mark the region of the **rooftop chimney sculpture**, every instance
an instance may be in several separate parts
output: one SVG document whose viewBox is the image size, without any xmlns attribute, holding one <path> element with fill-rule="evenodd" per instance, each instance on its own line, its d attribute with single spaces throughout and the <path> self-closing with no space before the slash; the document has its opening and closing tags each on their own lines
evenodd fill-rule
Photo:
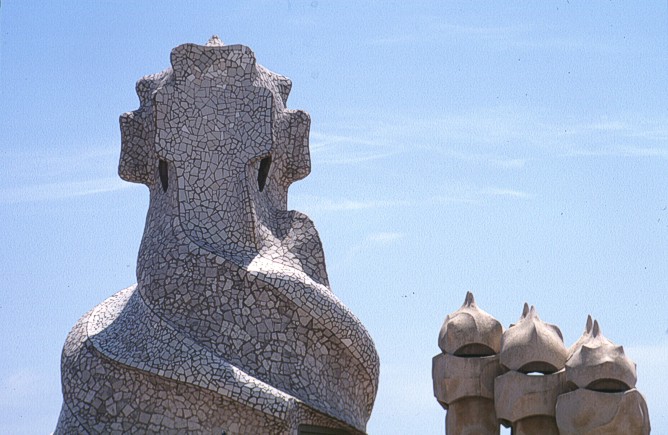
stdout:
<svg viewBox="0 0 668 435">
<path fill-rule="evenodd" d="M 447 410 L 445 434 L 450 435 L 470 434 L 483 435 L 499 435 L 501 425 L 512 428 L 512 433 L 518 435 L 648 435 L 650 431 L 649 415 L 645 399 L 635 388 L 636 378 L 636 365 L 625 356 L 623 348 L 614 344 L 602 335 L 599 324 L 589 316 L 584 334 L 569 350 L 565 348 L 559 327 L 544 322 L 539 318 L 535 308 L 525 303 L 520 320 L 504 332 L 497 320 L 476 306 L 472 293 L 468 292 L 463 307 L 447 316 L 440 332 L 438 344 L 442 352 L 433 358 L 432 371 L 434 394 L 439 403 Z"/>
<path fill-rule="evenodd" d="M 140 109 L 121 115 L 122 147 L 118 174 L 125 180 L 149 186 L 150 203 L 137 263 L 137 284 L 115 294 L 83 316 L 68 335 L 62 354 L 63 404 L 56 433 L 123 433 L 133 430 L 152 433 L 283 434 L 313 433 L 364 434 L 377 391 L 379 363 L 374 344 L 362 324 L 330 291 L 321 243 L 314 225 L 305 214 L 287 210 L 288 187 L 311 172 L 308 142 L 310 118 L 305 112 L 285 109 L 292 82 L 256 63 L 254 52 L 242 45 L 226 46 L 215 36 L 204 46 L 186 43 L 171 50 L 171 68 L 137 82 Z"/>
</svg>

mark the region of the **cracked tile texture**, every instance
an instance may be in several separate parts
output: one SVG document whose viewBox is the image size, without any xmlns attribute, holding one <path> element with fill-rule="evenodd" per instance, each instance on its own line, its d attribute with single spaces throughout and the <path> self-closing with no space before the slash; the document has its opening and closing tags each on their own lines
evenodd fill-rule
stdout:
<svg viewBox="0 0 668 435">
<path fill-rule="evenodd" d="M 215 36 L 206 45 L 184 44 L 171 51 L 171 69 L 140 79 L 136 86 L 141 108 L 121 116 L 122 147 L 119 168 L 120 178 L 149 186 L 150 204 L 137 264 L 138 283 L 110 297 L 81 318 L 69 334 L 62 353 L 62 382 L 64 401 L 56 433 L 125 433 L 129 431 L 156 433 L 297 434 L 300 424 L 327 427 L 351 434 L 364 433 L 378 388 L 379 361 L 373 342 L 363 325 L 334 295 L 329 286 L 321 242 L 312 221 L 302 213 L 287 210 L 288 187 L 311 172 L 308 142 L 310 119 L 306 112 L 285 109 L 292 82 L 256 63 L 254 52 L 242 45 L 225 45 Z"/>
</svg>

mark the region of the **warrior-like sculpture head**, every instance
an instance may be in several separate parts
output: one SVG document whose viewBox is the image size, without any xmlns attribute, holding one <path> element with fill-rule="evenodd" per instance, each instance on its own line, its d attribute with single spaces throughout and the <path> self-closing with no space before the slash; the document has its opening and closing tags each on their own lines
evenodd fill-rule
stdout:
<svg viewBox="0 0 668 435">
<path fill-rule="evenodd" d="M 303 412 L 329 417 L 362 431 L 371 412 L 378 384 L 378 358 L 371 337 L 356 317 L 336 298 L 329 287 L 322 246 L 313 222 L 300 212 L 287 210 L 288 186 L 310 173 L 308 141 L 310 118 L 305 112 L 285 109 L 292 82 L 258 65 L 250 48 L 239 45 L 224 46 L 216 36 L 205 45 L 185 44 L 172 49 L 170 69 L 142 78 L 136 85 L 140 108 L 121 115 L 122 148 L 118 173 L 124 180 L 145 184 L 150 190 L 150 204 L 137 263 L 137 284 L 94 310 L 106 319 L 96 323 L 94 337 L 72 336 L 71 343 L 90 342 L 109 359 L 154 375 L 166 376 L 175 381 L 214 390 L 244 409 L 257 407 L 293 422 L 318 423 L 320 417 L 298 417 Z M 195 364 L 202 376 L 189 375 L 192 354 L 208 355 L 207 361 Z M 252 386 L 251 398 L 237 393 L 238 385 Z M 176 360 L 189 367 L 172 368 Z M 74 357 L 71 372 L 77 373 Z M 174 354 L 166 358 L 167 349 Z"/>
<path fill-rule="evenodd" d="M 171 68 L 159 74 L 144 77 L 136 85 L 141 104 L 140 109 L 121 115 L 122 145 L 119 173 L 124 180 L 146 184 L 151 192 L 151 210 L 177 208 L 168 212 L 177 218 L 183 232 L 196 244 L 215 253 L 232 257 L 251 258 L 268 244 L 277 246 L 276 239 L 281 237 L 280 220 L 275 217 L 286 211 L 288 187 L 295 181 L 305 177 L 310 171 L 310 160 L 308 147 L 309 115 L 302 111 L 287 110 L 285 106 L 291 87 L 290 79 L 269 71 L 256 63 L 254 53 L 247 47 L 239 45 L 225 46 L 214 36 L 207 45 L 183 44 L 171 52 Z"/>
</svg>

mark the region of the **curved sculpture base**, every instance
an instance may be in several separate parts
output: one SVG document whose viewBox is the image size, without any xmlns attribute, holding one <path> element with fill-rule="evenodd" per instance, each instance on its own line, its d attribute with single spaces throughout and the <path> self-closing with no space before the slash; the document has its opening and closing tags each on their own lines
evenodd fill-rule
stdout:
<svg viewBox="0 0 668 435">
<path fill-rule="evenodd" d="M 451 404 L 446 415 L 446 434 L 471 435 L 498 435 L 500 432 L 500 426 L 496 417 L 493 400 L 475 397 L 466 397 Z"/>
<path fill-rule="evenodd" d="M 64 401 L 55 434 L 86 433 L 124 433 L 131 431 L 154 433 L 270 434 L 297 435 L 300 424 L 340 429 L 342 434 L 358 435 L 363 433 L 311 408 L 299 400 L 248 375 L 176 331 L 152 313 L 133 286 L 114 295 L 82 317 L 69 334 L 62 355 L 62 368 Z M 135 319 L 133 324 L 128 324 L 128 319 Z M 126 352 L 133 347 L 134 353 Z"/>
<path fill-rule="evenodd" d="M 650 424 L 647 406 L 645 400 L 638 390 L 634 389 L 623 392 L 600 392 L 583 389 L 576 390 L 559 396 L 556 408 L 556 417 L 560 435 L 575 435 L 583 433 L 594 435 L 648 435 L 650 431 Z"/>
</svg>

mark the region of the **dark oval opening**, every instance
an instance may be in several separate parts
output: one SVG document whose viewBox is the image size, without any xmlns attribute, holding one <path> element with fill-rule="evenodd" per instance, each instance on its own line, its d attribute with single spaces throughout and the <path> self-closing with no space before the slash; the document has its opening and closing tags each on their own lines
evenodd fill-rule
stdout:
<svg viewBox="0 0 668 435">
<path fill-rule="evenodd" d="M 530 362 L 521 367 L 518 371 L 525 374 L 536 375 L 542 375 L 551 374 L 556 372 L 560 370 L 551 364 L 544 362 Z"/>
<path fill-rule="evenodd" d="M 258 187 L 260 192 L 262 192 L 266 184 L 267 179 L 272 160 L 271 156 L 267 156 L 261 160 L 258 172 Z"/>
<path fill-rule="evenodd" d="M 476 343 L 472 343 L 461 347 L 454 352 L 454 356 L 469 358 L 490 356 L 495 354 L 494 350 L 487 346 L 483 344 Z"/>
<path fill-rule="evenodd" d="M 167 162 L 161 159 L 160 158 L 158 168 L 159 172 L 159 176 L 161 181 L 163 192 L 166 192 L 168 188 L 168 166 Z"/>
<path fill-rule="evenodd" d="M 593 382 L 587 385 L 586 389 L 598 392 L 617 393 L 627 391 L 631 389 L 628 385 L 621 381 L 614 379 L 600 379 Z"/>
</svg>

